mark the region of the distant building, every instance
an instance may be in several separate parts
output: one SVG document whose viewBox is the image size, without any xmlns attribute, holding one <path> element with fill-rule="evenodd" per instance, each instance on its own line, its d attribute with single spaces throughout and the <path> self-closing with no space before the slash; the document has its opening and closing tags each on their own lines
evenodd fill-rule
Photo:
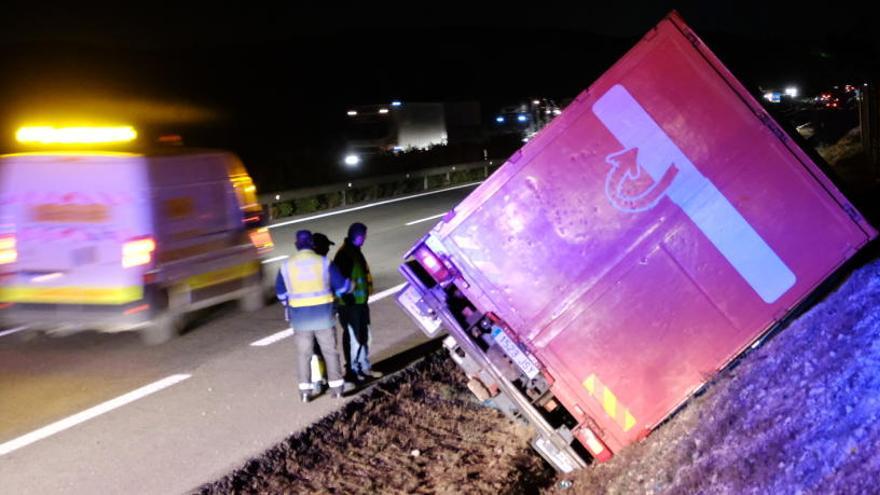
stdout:
<svg viewBox="0 0 880 495">
<path fill-rule="evenodd" d="M 478 102 L 454 102 L 450 103 L 430 102 L 404 102 L 396 101 L 385 104 L 351 106 L 347 112 L 347 123 L 345 127 L 346 153 L 355 153 L 363 155 L 391 152 L 428 149 L 434 146 L 439 146 L 460 142 L 479 141 L 482 137 L 480 117 L 480 106 Z"/>
</svg>

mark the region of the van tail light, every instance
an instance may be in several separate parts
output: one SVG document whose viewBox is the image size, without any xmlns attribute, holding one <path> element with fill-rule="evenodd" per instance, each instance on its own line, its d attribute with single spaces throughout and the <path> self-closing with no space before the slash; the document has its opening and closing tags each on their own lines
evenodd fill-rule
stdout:
<svg viewBox="0 0 880 495">
<path fill-rule="evenodd" d="M 127 268 L 150 264 L 156 247 L 155 241 L 150 237 L 130 240 L 123 245 L 122 254 L 122 264 L 123 268 Z"/>
<path fill-rule="evenodd" d="M 432 252 L 428 247 L 423 245 L 416 250 L 413 255 L 427 272 L 438 282 L 442 282 L 450 277 L 450 272 L 437 255 Z"/>
<path fill-rule="evenodd" d="M 13 263 L 17 261 L 17 244 L 15 234 L 2 234 L 0 237 L 0 265 Z"/>
<path fill-rule="evenodd" d="M 576 437 L 589 451 L 594 458 L 599 462 L 605 462 L 611 459 L 613 455 L 611 452 L 595 434 L 589 427 L 583 427 L 575 431 Z"/>
<path fill-rule="evenodd" d="M 268 228 L 259 228 L 248 231 L 251 242 L 252 242 L 261 255 L 271 250 L 274 246 L 274 244 L 269 231 Z"/>
</svg>

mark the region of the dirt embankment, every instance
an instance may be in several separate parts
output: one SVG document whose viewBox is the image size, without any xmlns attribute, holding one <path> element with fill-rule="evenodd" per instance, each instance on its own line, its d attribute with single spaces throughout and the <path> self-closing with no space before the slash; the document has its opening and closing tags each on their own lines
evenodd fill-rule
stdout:
<svg viewBox="0 0 880 495">
<path fill-rule="evenodd" d="M 510 421 L 497 411 L 479 404 L 463 384 L 461 372 L 444 353 L 432 355 L 413 367 L 380 384 L 342 409 L 287 440 L 223 479 L 202 487 L 196 493 L 205 494 L 247 493 L 262 494 L 312 493 L 450 493 L 537 493 L 555 474 L 527 445 L 531 435 L 523 425 Z"/>
</svg>

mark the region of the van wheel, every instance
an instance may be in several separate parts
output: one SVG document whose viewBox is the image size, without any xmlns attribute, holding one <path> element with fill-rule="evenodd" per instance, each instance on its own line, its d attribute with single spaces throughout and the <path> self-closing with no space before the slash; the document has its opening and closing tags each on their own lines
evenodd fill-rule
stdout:
<svg viewBox="0 0 880 495">
<path fill-rule="evenodd" d="M 178 335 L 183 326 L 184 320 L 183 316 L 189 296 L 184 286 L 175 286 L 170 288 L 161 295 L 166 299 L 166 309 L 156 316 L 152 324 L 140 331 L 141 340 L 148 345 L 156 345 L 164 343 L 172 339 Z"/>
<path fill-rule="evenodd" d="M 253 312 L 262 308 L 265 303 L 265 297 L 261 284 L 253 287 L 243 296 L 238 301 L 239 308 L 243 311 L 248 312 Z"/>
<path fill-rule="evenodd" d="M 148 345 L 158 345 L 166 342 L 177 336 L 180 329 L 180 316 L 170 310 L 166 310 L 159 316 L 155 320 L 153 324 L 148 327 L 141 330 L 140 333 L 141 340 Z"/>
</svg>

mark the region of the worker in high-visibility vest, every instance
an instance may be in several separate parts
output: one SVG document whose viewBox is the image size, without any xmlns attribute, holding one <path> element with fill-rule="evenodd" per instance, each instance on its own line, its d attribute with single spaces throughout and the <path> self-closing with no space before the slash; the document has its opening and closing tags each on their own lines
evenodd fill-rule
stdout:
<svg viewBox="0 0 880 495">
<path fill-rule="evenodd" d="M 326 258 L 314 252 L 311 232 L 301 229 L 296 235 L 297 252 L 283 262 L 276 280 L 276 294 L 286 309 L 287 317 L 294 332 L 293 338 L 296 350 L 300 397 L 306 403 L 315 397 L 311 376 L 310 363 L 316 339 L 326 364 L 329 386 L 333 397 L 342 397 L 347 385 L 343 377 L 337 345 L 333 306 L 334 294 L 350 291 L 350 283 Z"/>
<path fill-rule="evenodd" d="M 314 391 L 320 391 L 327 385 L 326 372 L 326 368 L 323 355 L 321 355 L 319 346 L 316 346 L 315 353 L 311 359 L 311 377 Z M 313 251 L 321 256 L 327 256 L 331 246 L 336 244 L 328 238 L 325 234 L 317 232 L 312 232 Z"/>
<path fill-rule="evenodd" d="M 345 278 L 350 278 L 352 289 L 340 295 L 337 299 L 338 316 L 343 330 L 343 345 L 346 373 L 356 381 L 362 382 L 383 376 L 380 371 L 372 369 L 369 353 L 371 339 L 369 300 L 373 287 L 371 272 L 362 251 L 367 235 L 367 227 L 364 223 L 356 222 L 350 225 L 347 236 L 334 258 L 334 263 Z"/>
</svg>

